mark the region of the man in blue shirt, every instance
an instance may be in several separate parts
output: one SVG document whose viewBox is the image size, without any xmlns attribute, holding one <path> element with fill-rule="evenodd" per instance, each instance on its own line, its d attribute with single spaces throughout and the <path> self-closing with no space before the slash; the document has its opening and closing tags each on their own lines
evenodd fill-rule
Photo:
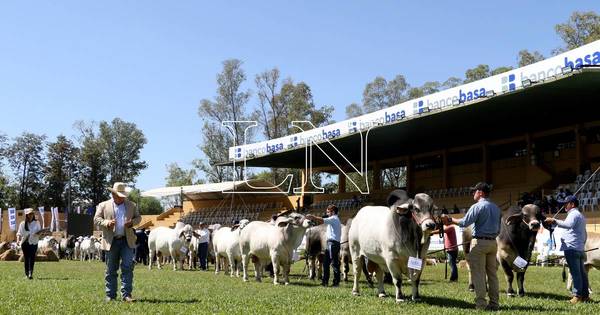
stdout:
<svg viewBox="0 0 600 315">
<path fill-rule="evenodd" d="M 327 239 L 327 245 L 323 262 L 323 272 L 322 285 L 327 286 L 329 281 L 330 271 L 330 264 L 333 268 L 333 279 L 332 286 L 335 287 L 339 286 L 340 278 L 340 261 L 339 254 L 340 250 L 341 228 L 341 223 L 338 217 L 338 208 L 334 205 L 329 205 L 326 211 L 327 216 L 326 218 L 322 218 L 311 215 L 306 215 L 307 219 L 311 220 L 319 224 L 327 224 L 327 231 L 326 235 Z"/>
<path fill-rule="evenodd" d="M 586 220 L 578 209 L 579 202 L 575 196 L 568 196 L 565 200 L 565 208 L 567 212 L 567 216 L 564 221 L 551 218 L 547 218 L 546 222 L 550 224 L 554 224 L 560 228 L 566 229 L 561 239 L 561 245 L 560 250 L 564 252 L 564 256 L 569 267 L 569 271 L 573 280 L 573 297 L 569 302 L 573 304 L 590 301 L 589 294 L 589 283 L 588 276 L 584 267 L 584 263 L 586 259 L 584 251 L 585 243 L 587 239 L 586 224 Z"/>
<path fill-rule="evenodd" d="M 501 212 L 497 205 L 492 202 L 488 199 L 491 189 L 489 185 L 483 182 L 479 182 L 472 188 L 473 192 L 473 197 L 476 202 L 468 211 L 463 218 L 459 220 L 448 216 L 443 216 L 444 224 L 455 224 L 463 228 L 472 225 L 473 240 L 471 242 L 471 250 L 467 257 L 470 268 L 470 272 L 476 295 L 476 309 L 498 310 L 499 306 L 499 287 L 497 275 L 498 264 L 496 256 L 497 252 L 497 247 L 496 238 L 500 231 Z M 486 288 L 489 299 L 489 304 L 486 300 Z"/>
</svg>

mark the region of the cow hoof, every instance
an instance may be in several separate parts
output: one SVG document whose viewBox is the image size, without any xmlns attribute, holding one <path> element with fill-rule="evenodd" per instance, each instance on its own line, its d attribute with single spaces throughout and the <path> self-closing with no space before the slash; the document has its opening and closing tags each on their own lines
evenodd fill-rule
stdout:
<svg viewBox="0 0 600 315">
<path fill-rule="evenodd" d="M 352 295 L 355 296 L 360 296 L 360 293 L 357 291 L 352 291 Z"/>
<path fill-rule="evenodd" d="M 405 301 L 405 299 L 401 298 L 396 298 L 396 303 L 404 303 Z"/>
<path fill-rule="evenodd" d="M 515 297 L 515 294 L 513 293 L 509 293 L 511 292 L 507 293 L 507 296 L 510 297 Z"/>
<path fill-rule="evenodd" d="M 280 283 L 279 282 L 275 282 L 272 284 L 276 285 L 280 285 Z"/>
<path fill-rule="evenodd" d="M 525 292 L 520 292 L 518 293 L 519 297 L 524 297 L 525 296 Z"/>
<path fill-rule="evenodd" d="M 285 282 L 284 285 L 286 285 L 286 286 L 290 284 L 289 282 Z"/>
<path fill-rule="evenodd" d="M 421 300 L 421 298 L 419 297 L 412 297 L 412 301 L 415 302 L 420 302 Z"/>
<path fill-rule="evenodd" d="M 378 296 L 380 298 L 386 298 L 387 296 L 387 294 L 385 293 L 379 293 Z"/>
</svg>

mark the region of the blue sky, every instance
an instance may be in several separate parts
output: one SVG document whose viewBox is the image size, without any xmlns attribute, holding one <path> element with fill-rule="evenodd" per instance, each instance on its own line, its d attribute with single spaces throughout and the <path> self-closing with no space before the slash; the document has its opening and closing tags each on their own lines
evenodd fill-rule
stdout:
<svg viewBox="0 0 600 315">
<path fill-rule="evenodd" d="M 416 87 L 426 81 L 442 81 L 451 76 L 463 77 L 466 70 L 484 62 L 492 67 L 517 64 L 517 51 L 522 49 L 537 50 L 547 56 L 562 43 L 554 31 L 554 24 L 565 22 L 573 11 L 600 11 L 600 1 L 415 1 L 410 3 L 399 1 L 211 1 L 7 1 L 0 3 L 0 131 L 12 137 L 26 131 L 45 134 L 52 140 L 59 134 L 74 135 L 73 123 L 77 120 L 112 120 L 115 116 L 136 123 L 149 140 L 141 155 L 150 165 L 138 179 L 137 186 L 146 189 L 164 186 L 165 165 L 174 161 L 187 168 L 193 159 L 200 157 L 201 121 L 197 114 L 199 100 L 215 96 L 215 78 L 224 59 L 241 58 L 248 77 L 246 87 L 255 90 L 253 79 L 256 74 L 277 65 L 283 76 L 306 82 L 311 88 L 317 105 L 333 105 L 336 109 L 334 119 L 343 120 L 345 105 L 360 101 L 364 85 L 379 75 L 389 78 L 401 73 Z M 257 103 L 254 97 L 248 105 L 252 107 Z"/>
</svg>

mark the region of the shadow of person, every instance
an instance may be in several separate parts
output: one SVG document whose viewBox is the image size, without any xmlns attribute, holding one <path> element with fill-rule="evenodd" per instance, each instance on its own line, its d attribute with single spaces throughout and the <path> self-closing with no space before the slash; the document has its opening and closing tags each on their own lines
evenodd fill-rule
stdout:
<svg viewBox="0 0 600 315">
<path fill-rule="evenodd" d="M 183 299 L 179 300 L 167 299 L 161 299 L 147 298 L 143 298 L 136 301 L 139 303 L 143 303 L 160 304 L 179 303 L 190 304 L 194 303 L 198 303 L 201 301 L 198 299 Z"/>
</svg>

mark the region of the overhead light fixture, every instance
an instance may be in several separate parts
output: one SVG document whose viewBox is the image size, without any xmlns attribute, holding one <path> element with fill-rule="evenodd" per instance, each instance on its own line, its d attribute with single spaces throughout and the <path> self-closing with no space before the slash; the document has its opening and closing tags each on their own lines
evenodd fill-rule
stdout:
<svg viewBox="0 0 600 315">
<path fill-rule="evenodd" d="M 570 66 L 566 66 L 562 68 L 561 69 L 561 74 L 564 75 L 572 72 L 573 70 L 574 69 Z"/>
<path fill-rule="evenodd" d="M 526 79 L 522 80 L 522 85 L 524 88 L 528 87 L 532 85 L 532 81 L 529 79 Z"/>
<path fill-rule="evenodd" d="M 494 90 L 486 90 L 485 93 L 485 97 L 494 97 L 495 95 L 495 94 Z"/>
<path fill-rule="evenodd" d="M 423 107 L 419 109 L 419 113 L 421 114 L 430 112 L 430 108 L 428 107 Z"/>
</svg>

